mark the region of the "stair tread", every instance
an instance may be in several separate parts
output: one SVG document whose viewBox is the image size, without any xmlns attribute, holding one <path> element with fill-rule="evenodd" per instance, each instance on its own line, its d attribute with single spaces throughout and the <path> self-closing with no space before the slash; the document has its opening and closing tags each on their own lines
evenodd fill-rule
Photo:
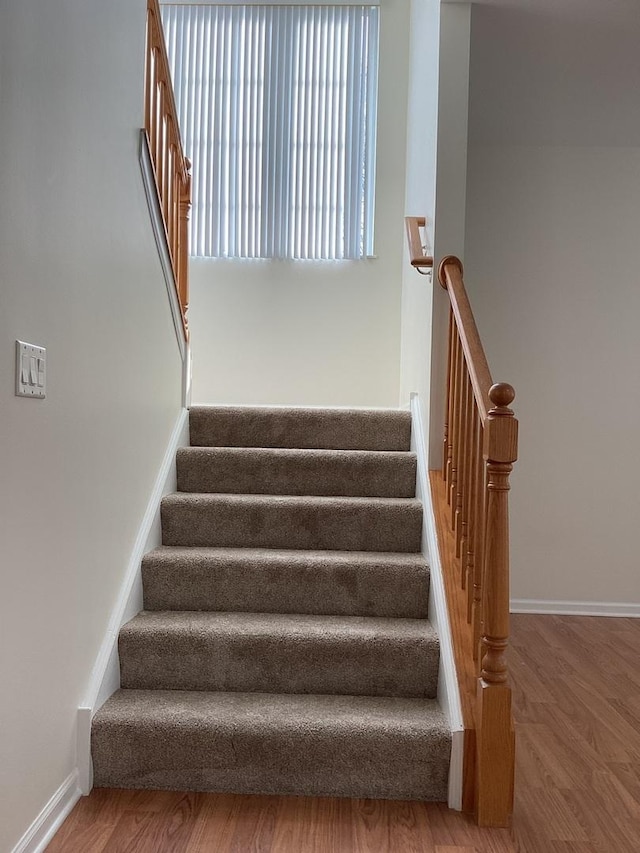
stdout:
<svg viewBox="0 0 640 853">
<path fill-rule="evenodd" d="M 182 493 L 174 493 L 163 498 L 161 505 L 163 544 L 188 546 L 263 547 L 324 550 L 391 551 L 414 553 L 420 551 L 422 523 L 422 503 L 414 498 L 351 497 Z"/>
<path fill-rule="evenodd" d="M 200 458 L 215 457 L 227 455 L 241 460 L 243 457 L 252 458 L 263 456 L 275 459 L 309 459 L 316 457 L 321 461 L 336 460 L 347 462 L 351 461 L 355 462 L 368 460 L 385 465 L 408 459 L 416 459 L 416 454 L 411 451 L 382 451 L 365 449 L 317 448 L 266 447 L 254 446 L 201 446 L 194 445 L 177 448 L 177 456 Z"/>
<path fill-rule="evenodd" d="M 367 496 L 346 496 L 296 495 L 229 493 L 175 492 L 162 497 L 162 502 L 167 505 L 173 504 L 196 503 L 232 503 L 238 505 L 254 504 L 274 505 L 298 507 L 306 504 L 315 505 L 319 507 L 354 507 L 370 505 L 377 505 L 381 507 L 400 508 L 422 508 L 421 501 L 414 497 L 406 498 Z"/>
<path fill-rule="evenodd" d="M 394 565 L 428 567 L 426 559 L 421 553 L 401 552 L 378 552 L 364 551 L 284 549 L 202 546 L 177 546 L 161 545 L 144 555 L 143 561 L 174 562 L 182 560 L 205 562 L 231 561 L 241 563 L 252 559 L 271 563 L 282 562 L 295 562 L 309 564 L 328 564 L 351 565 L 363 562 L 372 565 Z"/>
<path fill-rule="evenodd" d="M 436 731 L 450 738 L 450 727 L 436 699 L 307 694 L 119 689 L 107 700 L 94 717 L 94 725 L 103 726 L 123 724 L 143 728 L 166 721 L 175 729 L 199 728 L 208 722 L 217 729 L 235 730 L 248 723 L 265 731 L 275 728 L 305 731 L 310 724 L 325 729 L 356 726 L 361 730 L 382 730 L 386 732 L 396 726 L 418 736 L 427 731 Z"/>
<path fill-rule="evenodd" d="M 305 695 L 261 693 L 119 690 L 98 710 L 92 724 L 92 745 L 94 760 L 94 784 L 99 787 L 114 787 L 311 796 L 370 797 L 446 801 L 451 739 L 450 728 L 442 712 L 434 700 L 312 694 Z"/>
<path fill-rule="evenodd" d="M 409 411 L 393 409 L 329 409 L 297 407 L 192 406 L 190 412 L 190 433 L 192 446 L 286 447 L 303 448 L 394 450 L 409 450 L 411 425 L 411 417 Z"/>
<path fill-rule="evenodd" d="M 141 611 L 121 628 L 120 636 L 124 638 L 131 634 L 179 633 L 221 635 L 239 634 L 244 638 L 250 635 L 290 638 L 307 638 L 311 640 L 317 637 L 355 642 L 410 641 L 419 640 L 437 642 L 437 635 L 428 619 L 385 617 L 302 614 L 220 612 L 216 611 Z"/>
<path fill-rule="evenodd" d="M 388 451 L 231 447 L 184 447 L 177 451 L 177 485 L 180 492 L 310 495 L 344 495 L 404 497 L 413 497 L 415 493 L 416 459 L 415 454 L 403 451 Z"/>
<path fill-rule="evenodd" d="M 119 640 L 122 686 L 126 688 L 154 689 L 208 690 L 420 697 L 433 697 L 437 690 L 439 643 L 436 633 L 428 620 L 361 616 L 321 616 L 310 614 L 255 613 L 202 611 L 142 611 L 121 629 Z"/>
<path fill-rule="evenodd" d="M 145 610 L 215 611 L 335 614 L 423 618 L 427 615 L 430 574 L 428 565 L 422 554 L 390 552 L 307 551 L 278 549 L 160 546 L 142 558 L 144 605 Z"/>
</svg>

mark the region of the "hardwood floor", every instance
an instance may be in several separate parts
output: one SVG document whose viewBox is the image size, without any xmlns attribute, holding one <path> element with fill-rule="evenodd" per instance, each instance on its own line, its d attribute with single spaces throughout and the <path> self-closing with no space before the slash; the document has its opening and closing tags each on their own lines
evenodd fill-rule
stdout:
<svg viewBox="0 0 640 853">
<path fill-rule="evenodd" d="M 264 853 L 574 853 L 638 853 L 640 845 L 640 620 L 603 618 L 513 615 L 510 659 L 517 733 L 516 803 L 512 830 L 478 830 L 467 816 L 451 812 L 441 805 L 403 802 L 96 790 L 81 800 L 49 846 L 48 853 Z"/>
<path fill-rule="evenodd" d="M 81 800 L 47 849 L 47 853 L 197 853 L 380 853 L 387 850 L 396 853 L 510 853 L 514 850 L 508 830 L 479 830 L 467 816 L 451 812 L 443 805 L 412 802 L 321 798 L 272 797 L 158 792 L 95 790 L 90 796 Z"/>
<path fill-rule="evenodd" d="M 516 800 L 513 828 L 519 849 L 528 853 L 638 853 L 640 843 L 640 620 L 616 618 L 533 616 L 512 616 L 513 637 L 510 661 L 517 735 Z"/>
</svg>

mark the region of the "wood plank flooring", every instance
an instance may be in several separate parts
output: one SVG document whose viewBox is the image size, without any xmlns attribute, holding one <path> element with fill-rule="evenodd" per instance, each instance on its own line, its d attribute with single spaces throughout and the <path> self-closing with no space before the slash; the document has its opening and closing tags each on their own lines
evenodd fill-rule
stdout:
<svg viewBox="0 0 640 853">
<path fill-rule="evenodd" d="M 243 796 L 186 793 L 97 790 L 81 800 L 47 849 L 48 853 L 227 853 L 404 853 L 513 853 L 514 849 L 508 830 L 479 830 L 467 816 L 449 811 L 444 805 L 413 802 L 321 798 Z"/>
<path fill-rule="evenodd" d="M 510 661 L 518 744 L 516 759 L 516 799 L 513 829 L 520 850 L 530 853 L 638 853 L 640 846 L 640 620 L 619 618 L 567 617 L 513 615 Z"/>
</svg>

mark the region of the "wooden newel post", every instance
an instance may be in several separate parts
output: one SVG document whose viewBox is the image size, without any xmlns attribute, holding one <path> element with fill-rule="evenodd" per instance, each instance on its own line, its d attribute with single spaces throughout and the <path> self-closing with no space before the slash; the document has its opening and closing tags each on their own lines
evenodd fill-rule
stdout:
<svg viewBox="0 0 640 853">
<path fill-rule="evenodd" d="M 517 456 L 518 423 L 509 407 L 515 396 L 514 389 L 505 382 L 491 386 L 489 396 L 492 406 L 485 421 L 483 457 L 486 461 L 487 477 L 486 528 L 483 592 L 483 618 L 480 654 L 481 670 L 477 685 L 476 817 L 480 826 L 508 826 L 512 811 L 515 744 L 506 658 L 509 633 L 509 542 L 508 509 L 509 476 Z"/>
<path fill-rule="evenodd" d="M 186 174 L 181 186 L 180 197 L 179 249 L 178 254 L 179 258 L 178 271 L 178 287 L 179 297 L 185 330 L 188 334 L 187 312 L 189 303 L 189 287 L 188 266 L 189 260 L 188 227 L 191 205 L 191 161 L 186 157 Z"/>
</svg>

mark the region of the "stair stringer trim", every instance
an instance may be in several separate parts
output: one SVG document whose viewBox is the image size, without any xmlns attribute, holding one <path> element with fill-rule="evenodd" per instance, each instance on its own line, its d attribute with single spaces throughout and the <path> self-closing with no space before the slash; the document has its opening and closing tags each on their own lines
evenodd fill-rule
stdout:
<svg viewBox="0 0 640 853">
<path fill-rule="evenodd" d="M 144 554 L 162 544 L 160 509 L 161 500 L 166 495 L 176 491 L 176 450 L 180 447 L 189 445 L 189 428 L 188 409 L 182 408 L 177 418 L 166 449 L 154 486 L 138 531 L 117 601 L 113 609 L 103 641 L 91 674 L 85 698 L 78 710 L 76 735 L 77 753 L 78 783 L 83 795 L 88 795 L 93 785 L 90 744 L 92 716 L 120 686 L 120 672 L 118 654 L 118 637 L 121 627 L 143 608 L 141 569 L 141 561 Z"/>
<path fill-rule="evenodd" d="M 412 393 L 410 403 L 412 417 L 411 448 L 417 457 L 416 497 L 423 503 L 422 551 L 430 566 L 429 618 L 438 634 L 440 643 L 440 661 L 437 698 L 444 713 L 447 717 L 451 728 L 452 742 L 448 794 L 448 807 L 458 811 L 462 810 L 464 742 L 464 727 L 462 711 L 442 569 L 437 540 L 435 517 L 429 483 L 425 442 L 426 438 L 421 402 L 417 393 Z"/>
</svg>

